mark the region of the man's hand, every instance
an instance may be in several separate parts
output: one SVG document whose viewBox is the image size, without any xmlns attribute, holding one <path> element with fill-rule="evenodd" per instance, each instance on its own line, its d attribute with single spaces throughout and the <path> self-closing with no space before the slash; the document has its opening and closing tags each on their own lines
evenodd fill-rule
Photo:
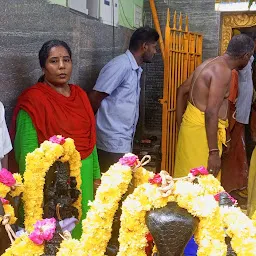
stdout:
<svg viewBox="0 0 256 256">
<path fill-rule="evenodd" d="M 88 94 L 88 97 L 90 101 L 92 108 L 94 112 L 94 114 L 96 114 L 101 104 L 102 100 L 108 96 L 108 94 L 103 92 L 100 92 L 93 90 Z"/>
<path fill-rule="evenodd" d="M 227 141 L 229 142 L 226 142 L 226 147 L 224 147 L 223 154 L 228 154 L 230 150 L 231 145 L 231 141 Z"/>
<path fill-rule="evenodd" d="M 213 152 L 215 153 L 211 153 L 209 154 L 208 163 L 208 168 L 209 172 L 213 174 L 216 177 L 218 174 L 220 170 L 221 166 L 221 159 L 219 155 L 219 152 Z"/>
</svg>

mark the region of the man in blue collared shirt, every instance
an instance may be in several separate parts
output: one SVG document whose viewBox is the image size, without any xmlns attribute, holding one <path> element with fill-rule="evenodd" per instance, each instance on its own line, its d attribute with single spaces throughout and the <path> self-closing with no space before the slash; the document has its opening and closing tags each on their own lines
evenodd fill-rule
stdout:
<svg viewBox="0 0 256 256">
<path fill-rule="evenodd" d="M 89 96 L 93 109 L 96 114 L 97 136 L 97 146 L 100 166 L 102 172 L 107 171 L 110 165 L 114 164 L 124 154 L 132 151 L 133 140 L 139 115 L 140 81 L 142 70 L 141 65 L 144 63 L 150 63 L 156 53 L 156 47 L 159 36 L 156 30 L 148 27 L 143 27 L 136 30 L 131 37 L 129 48 L 125 53 L 113 59 L 103 67 L 100 73 L 95 86 Z"/>
</svg>

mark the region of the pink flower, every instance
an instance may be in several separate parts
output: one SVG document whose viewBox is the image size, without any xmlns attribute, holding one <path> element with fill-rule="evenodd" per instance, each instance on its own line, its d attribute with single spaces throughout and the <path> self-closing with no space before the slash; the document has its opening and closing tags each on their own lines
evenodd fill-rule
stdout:
<svg viewBox="0 0 256 256">
<path fill-rule="evenodd" d="M 123 157 L 119 159 L 119 163 L 122 165 L 126 165 L 132 167 L 136 165 L 137 165 L 138 161 L 138 157 L 135 155 L 132 154 L 128 155 L 128 154 Z"/>
<path fill-rule="evenodd" d="M 49 140 L 50 141 L 53 143 L 59 144 L 62 145 L 65 143 L 65 138 L 60 135 L 57 136 L 56 135 L 52 136 Z"/>
<path fill-rule="evenodd" d="M 13 176 L 12 173 L 7 170 L 8 169 L 2 168 L 0 171 L 0 182 L 9 187 L 11 187 L 15 185 L 16 181 Z"/>
<path fill-rule="evenodd" d="M 29 237 L 34 243 L 39 245 L 43 244 L 44 240 L 49 241 L 52 239 L 55 232 L 56 226 L 56 222 L 55 218 L 50 218 L 52 219 L 46 219 L 39 221 L 38 220 L 34 226 L 34 229 L 32 233 L 29 236 Z"/>
<path fill-rule="evenodd" d="M 232 197 L 231 195 L 224 191 L 219 193 L 215 195 L 214 196 L 215 200 L 219 202 L 220 198 L 221 193 L 222 194 L 226 194 L 229 200 L 230 199 L 234 205 L 235 204 L 237 203 L 237 200 Z"/>
<path fill-rule="evenodd" d="M 155 174 L 154 177 L 149 179 L 149 182 L 152 184 L 161 184 L 162 183 L 162 179 L 160 175 L 161 174 Z"/>
<path fill-rule="evenodd" d="M 9 201 L 1 197 L 0 196 L 0 200 L 4 206 L 4 204 L 9 204 Z"/>
<path fill-rule="evenodd" d="M 208 175 L 209 173 L 207 169 L 205 167 L 201 166 L 202 167 L 195 168 L 190 170 L 190 172 L 193 176 L 204 175 Z"/>
<path fill-rule="evenodd" d="M 43 244 L 44 240 L 41 234 L 41 231 L 39 229 L 35 229 L 29 236 L 30 240 L 34 242 L 35 244 L 39 245 Z"/>
</svg>

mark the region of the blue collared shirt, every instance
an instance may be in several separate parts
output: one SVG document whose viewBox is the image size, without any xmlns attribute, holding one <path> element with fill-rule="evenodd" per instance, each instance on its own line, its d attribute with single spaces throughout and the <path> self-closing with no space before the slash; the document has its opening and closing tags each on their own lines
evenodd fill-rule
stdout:
<svg viewBox="0 0 256 256">
<path fill-rule="evenodd" d="M 140 80 L 143 68 L 139 67 L 132 53 L 128 50 L 123 55 L 118 56 L 105 65 L 101 71 L 97 80 L 96 84 L 93 89 L 100 92 L 104 92 L 109 95 L 101 102 L 101 105 L 96 115 L 97 139 L 97 148 L 108 152 L 119 153 L 125 153 L 132 152 L 132 145 L 137 123 L 138 122 L 139 112 L 140 84 Z"/>
</svg>

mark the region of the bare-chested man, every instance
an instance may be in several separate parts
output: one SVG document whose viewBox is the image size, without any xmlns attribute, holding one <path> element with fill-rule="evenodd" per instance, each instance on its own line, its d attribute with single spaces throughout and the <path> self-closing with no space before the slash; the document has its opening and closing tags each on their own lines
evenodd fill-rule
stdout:
<svg viewBox="0 0 256 256">
<path fill-rule="evenodd" d="M 177 123 L 179 130 L 179 134 L 176 153 L 176 158 L 174 176 L 179 177 L 186 176 L 190 169 L 201 166 L 206 166 L 216 177 L 220 171 L 221 162 L 222 144 L 227 145 L 230 136 L 226 135 L 226 129 L 228 125 L 227 118 L 229 87 L 231 79 L 231 73 L 232 69 L 242 70 L 247 64 L 254 51 L 254 43 L 252 39 L 246 35 L 242 34 L 233 37 L 229 43 L 226 53 L 222 56 L 217 57 L 203 62 L 185 82 L 179 87 L 177 97 Z"/>
</svg>

